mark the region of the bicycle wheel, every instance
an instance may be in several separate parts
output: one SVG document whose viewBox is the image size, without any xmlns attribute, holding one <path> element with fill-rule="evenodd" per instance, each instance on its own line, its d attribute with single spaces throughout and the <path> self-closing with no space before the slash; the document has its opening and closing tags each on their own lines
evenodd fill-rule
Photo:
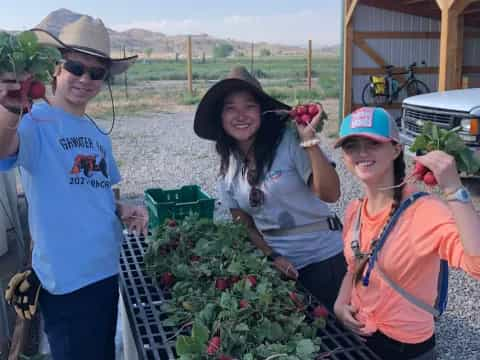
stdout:
<svg viewBox="0 0 480 360">
<path fill-rule="evenodd" d="M 413 80 L 408 84 L 406 88 L 407 96 L 411 96 L 418 95 L 431 92 L 427 85 L 423 82 L 419 80 L 415 79 L 416 80 Z"/>
<path fill-rule="evenodd" d="M 388 96 L 375 94 L 374 88 L 373 87 L 371 83 L 367 83 L 364 87 L 362 93 L 362 102 L 364 106 L 368 106 L 385 105 L 387 102 L 387 97 Z"/>
</svg>

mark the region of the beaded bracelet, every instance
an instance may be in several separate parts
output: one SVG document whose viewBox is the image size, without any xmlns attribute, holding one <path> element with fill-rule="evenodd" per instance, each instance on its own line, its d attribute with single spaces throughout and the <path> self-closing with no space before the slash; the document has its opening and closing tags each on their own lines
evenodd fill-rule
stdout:
<svg viewBox="0 0 480 360">
<path fill-rule="evenodd" d="M 300 143 L 300 146 L 304 148 L 310 147 L 313 146 L 317 145 L 322 141 L 318 138 L 312 138 L 314 139 L 307 140 Z"/>
</svg>

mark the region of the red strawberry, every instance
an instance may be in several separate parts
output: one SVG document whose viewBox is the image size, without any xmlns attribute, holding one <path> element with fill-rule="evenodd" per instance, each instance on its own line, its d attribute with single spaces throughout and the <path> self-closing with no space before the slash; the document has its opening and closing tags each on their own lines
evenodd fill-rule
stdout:
<svg viewBox="0 0 480 360">
<path fill-rule="evenodd" d="M 313 311 L 313 314 L 315 318 L 324 318 L 324 319 L 328 317 L 328 311 L 323 305 L 319 305 L 315 307 Z"/>
<path fill-rule="evenodd" d="M 306 124 L 310 123 L 312 119 L 311 115 L 310 115 L 306 113 L 306 114 L 301 115 L 300 117 L 300 121 L 301 123 L 306 125 Z"/>
<path fill-rule="evenodd" d="M 215 288 L 220 290 L 223 291 L 229 287 L 228 281 L 226 279 L 222 278 L 217 278 L 215 282 Z"/>
<path fill-rule="evenodd" d="M 31 84 L 31 86 L 28 93 L 31 99 L 35 100 L 36 99 L 40 99 L 45 97 L 46 90 L 44 85 L 41 81 L 34 80 Z"/>
<path fill-rule="evenodd" d="M 19 98 L 23 100 L 26 100 L 29 92 L 32 81 L 32 77 L 29 77 L 20 82 L 20 89 L 18 90 L 12 90 L 8 92 L 8 96 L 16 98 Z"/>
<path fill-rule="evenodd" d="M 308 114 L 312 116 L 312 117 L 318 114 L 319 113 L 319 109 L 317 104 L 311 104 L 309 105 L 308 106 Z"/>
<path fill-rule="evenodd" d="M 207 354 L 209 355 L 213 355 L 220 349 L 221 341 L 220 337 L 216 336 L 212 338 L 211 339 L 208 344 L 207 350 Z"/>
<path fill-rule="evenodd" d="M 221 354 L 218 358 L 218 360 L 234 360 L 233 358 L 227 355 Z"/>
<path fill-rule="evenodd" d="M 422 180 L 424 175 L 429 171 L 429 169 L 425 167 L 422 163 L 418 162 L 415 163 L 414 172 L 411 174 L 418 180 Z"/>
<path fill-rule="evenodd" d="M 160 284 L 168 288 L 169 287 L 174 284 L 175 280 L 175 279 L 172 273 L 170 272 L 166 272 L 161 275 Z"/>
<path fill-rule="evenodd" d="M 423 180 L 426 185 L 430 186 L 434 186 L 438 184 L 436 179 L 431 171 L 429 171 L 423 176 Z"/>
<path fill-rule="evenodd" d="M 174 219 L 170 219 L 169 221 L 168 219 L 167 225 L 168 227 L 175 228 L 177 225 L 176 221 Z"/>
<path fill-rule="evenodd" d="M 236 275 L 232 276 L 231 276 L 229 280 L 230 285 L 233 285 L 239 281 L 240 281 L 240 277 Z"/>
<path fill-rule="evenodd" d="M 302 115 L 306 113 L 307 113 L 307 107 L 303 105 L 300 105 L 295 108 L 296 114 L 297 115 Z"/>
<path fill-rule="evenodd" d="M 241 301 L 240 299 L 239 305 L 240 309 L 241 309 L 245 308 L 249 306 L 249 301 L 244 299 L 242 299 Z"/>
<path fill-rule="evenodd" d="M 256 276 L 252 275 L 248 275 L 247 278 L 248 282 L 250 283 L 251 287 L 255 287 L 257 283 L 257 281 Z"/>
</svg>

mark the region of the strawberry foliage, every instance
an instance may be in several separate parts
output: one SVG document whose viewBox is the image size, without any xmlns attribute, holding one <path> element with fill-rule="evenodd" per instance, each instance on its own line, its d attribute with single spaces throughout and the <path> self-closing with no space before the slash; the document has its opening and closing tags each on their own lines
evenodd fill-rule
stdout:
<svg viewBox="0 0 480 360">
<path fill-rule="evenodd" d="M 461 129 L 458 127 L 448 130 L 441 128 L 430 122 L 426 122 L 423 127 L 422 132 L 419 136 L 416 137 L 414 142 L 410 147 L 410 151 L 419 154 L 423 154 L 435 150 L 441 150 L 451 155 L 455 158 L 458 170 L 467 174 L 478 174 L 480 169 L 480 159 L 474 155 L 473 151 L 467 147 L 467 146 L 457 132 Z"/>
<path fill-rule="evenodd" d="M 169 299 L 160 309 L 169 315 L 162 325 L 180 329 L 176 338 L 176 350 L 180 360 L 228 359 L 257 360 L 282 355 L 283 359 L 298 360 L 314 359 L 319 349 L 318 329 L 325 325 L 325 317 L 313 315 L 313 300 L 309 295 L 297 292 L 294 281 L 283 281 L 263 255 L 250 243 L 246 229 L 242 225 L 230 222 L 217 222 L 191 216 L 173 226 L 166 225 L 158 229 L 156 235 L 150 238 L 145 258 L 148 273 L 159 280 L 160 287 Z M 170 273 L 175 280 L 169 285 L 162 285 L 161 280 L 165 273 Z"/>
<path fill-rule="evenodd" d="M 44 82 L 50 80 L 53 72 L 56 61 L 60 59 L 61 55 L 59 51 L 52 47 L 43 46 L 38 43 L 37 38 L 33 32 L 26 31 L 16 35 L 12 35 L 6 32 L 0 32 L 0 73 L 12 72 L 19 76 L 24 73 L 29 73 L 37 80 Z"/>
</svg>

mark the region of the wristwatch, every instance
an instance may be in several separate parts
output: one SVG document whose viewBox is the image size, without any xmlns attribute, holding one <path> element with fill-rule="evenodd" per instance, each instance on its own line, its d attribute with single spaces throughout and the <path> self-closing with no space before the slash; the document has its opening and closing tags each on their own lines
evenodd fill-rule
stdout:
<svg viewBox="0 0 480 360">
<path fill-rule="evenodd" d="M 274 262 L 276 258 L 281 257 L 282 255 L 274 250 L 272 250 L 272 251 L 268 256 L 267 254 L 267 259 L 270 261 Z"/>
<path fill-rule="evenodd" d="M 472 201 L 471 196 L 467 189 L 465 187 L 461 186 L 454 192 L 446 196 L 446 200 L 449 201 L 458 201 L 464 203 L 469 203 Z"/>
</svg>

